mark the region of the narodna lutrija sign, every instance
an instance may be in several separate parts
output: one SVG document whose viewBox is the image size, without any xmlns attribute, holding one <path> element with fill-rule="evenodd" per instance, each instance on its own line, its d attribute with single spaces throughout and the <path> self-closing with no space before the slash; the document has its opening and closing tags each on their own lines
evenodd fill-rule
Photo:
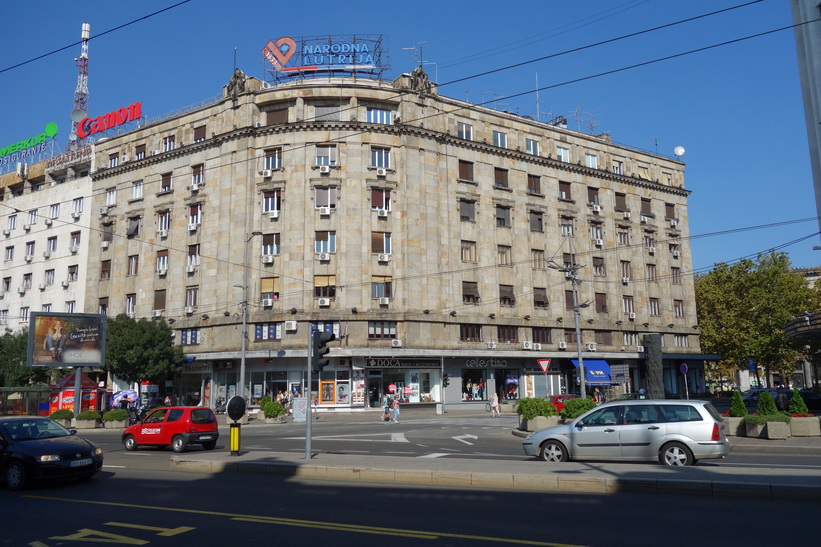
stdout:
<svg viewBox="0 0 821 547">
<path fill-rule="evenodd" d="M 326 76 L 330 73 L 367 75 L 371 77 L 379 77 L 384 70 L 388 68 L 385 62 L 387 56 L 383 46 L 382 35 L 331 35 L 318 37 L 291 37 L 285 36 L 268 41 L 262 51 L 264 57 L 273 68 L 274 79 L 298 77 Z"/>
</svg>

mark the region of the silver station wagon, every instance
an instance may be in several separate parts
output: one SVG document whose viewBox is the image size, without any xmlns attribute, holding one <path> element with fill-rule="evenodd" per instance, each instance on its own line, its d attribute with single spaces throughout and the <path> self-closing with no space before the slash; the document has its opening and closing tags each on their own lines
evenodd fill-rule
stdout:
<svg viewBox="0 0 821 547">
<path fill-rule="evenodd" d="M 694 464 L 700 459 L 723 458 L 730 452 L 730 445 L 726 437 L 721 417 L 709 402 L 696 400 L 617 400 L 602 405 L 565 424 L 537 431 L 529 435 L 522 443 L 525 454 L 550 462 L 582 460 L 658 461 L 669 466 L 685 466 Z"/>
</svg>

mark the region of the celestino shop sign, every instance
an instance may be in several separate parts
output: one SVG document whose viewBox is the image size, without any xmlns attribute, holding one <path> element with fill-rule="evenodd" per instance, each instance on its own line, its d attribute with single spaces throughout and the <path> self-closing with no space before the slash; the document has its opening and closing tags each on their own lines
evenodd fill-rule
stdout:
<svg viewBox="0 0 821 547">
<path fill-rule="evenodd" d="M 141 110 L 141 102 L 137 102 L 126 107 L 122 107 L 107 114 L 93 118 L 91 117 L 86 117 L 80 120 L 76 130 L 78 138 L 84 138 L 92 134 L 103 132 L 126 123 L 140 119 L 142 117 Z"/>
</svg>

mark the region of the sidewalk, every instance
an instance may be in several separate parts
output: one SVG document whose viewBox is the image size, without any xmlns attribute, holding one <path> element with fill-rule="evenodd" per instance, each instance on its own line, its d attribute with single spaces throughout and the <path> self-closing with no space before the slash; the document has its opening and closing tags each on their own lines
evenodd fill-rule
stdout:
<svg viewBox="0 0 821 547">
<path fill-rule="evenodd" d="M 523 456 L 521 461 L 506 461 L 457 458 L 440 458 L 352 455 L 315 452 L 311 461 L 305 460 L 305 454 L 258 451 L 242 451 L 239 456 L 231 456 L 227 449 L 210 452 L 194 452 L 171 457 L 171 467 L 182 471 L 262 473 L 333 480 L 347 480 L 470 487 L 606 493 L 627 492 L 698 495 L 716 497 L 753 497 L 765 499 L 821 500 L 821 469 L 799 469 L 724 467 L 706 462 L 688 468 L 673 468 L 649 463 L 603 464 L 596 462 L 571 462 L 553 465 Z M 731 437 L 732 450 L 736 452 L 795 454 L 821 454 L 821 437 L 795 437 L 782 441 L 736 437 Z M 371 418 L 371 412 L 320 413 L 319 421 L 329 422 Z M 449 411 L 441 418 L 488 417 L 487 413 Z M 403 410 L 403 418 L 430 417 L 430 413 L 418 414 Z M 274 427 L 252 419 L 246 427 Z M 527 433 L 513 430 L 514 435 L 521 436 Z"/>
</svg>

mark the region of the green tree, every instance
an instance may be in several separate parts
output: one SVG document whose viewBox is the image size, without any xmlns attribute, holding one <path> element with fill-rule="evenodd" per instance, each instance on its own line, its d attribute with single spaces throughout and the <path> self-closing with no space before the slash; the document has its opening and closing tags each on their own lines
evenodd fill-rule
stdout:
<svg viewBox="0 0 821 547">
<path fill-rule="evenodd" d="M 19 387 L 29 385 L 29 383 L 47 382 L 49 370 L 41 367 L 27 367 L 27 353 L 28 329 L 24 330 L 16 334 L 8 331 L 0 336 L 0 386 L 7 387 Z"/>
<path fill-rule="evenodd" d="M 114 319 L 108 319 L 106 331 L 106 368 L 119 377 L 129 382 L 144 380 L 161 381 L 171 374 L 179 371 L 184 358 L 182 347 L 174 345 L 172 331 L 165 322 L 143 319 L 135 320 L 122 313 Z"/>
<path fill-rule="evenodd" d="M 695 286 L 698 320 L 701 331 L 700 344 L 704 351 L 721 354 L 725 360 L 721 363 L 734 371 L 746 364 L 746 357 L 752 357 L 770 371 L 777 371 L 785 378 L 789 377 L 799 356 L 798 348 L 782 334 L 784 325 L 805 310 L 814 310 L 821 307 L 821 291 L 808 286 L 801 275 L 793 271 L 787 254 L 774 251 L 768 254 L 759 255 L 755 261 L 745 259 L 731 265 L 719 262 L 711 272 L 696 277 Z"/>
<path fill-rule="evenodd" d="M 760 394 L 757 406 L 757 413 L 760 415 L 771 415 L 778 414 L 778 410 L 776 406 L 775 402 L 771 395 L 769 391 L 762 391 Z"/>
<path fill-rule="evenodd" d="M 794 388 L 793 395 L 788 408 L 788 413 L 791 414 L 807 415 L 809 411 L 807 406 L 799 392 L 798 388 Z"/>
<path fill-rule="evenodd" d="M 738 391 L 734 391 L 729 415 L 733 417 L 743 417 L 748 413 L 740 392 Z"/>
</svg>

